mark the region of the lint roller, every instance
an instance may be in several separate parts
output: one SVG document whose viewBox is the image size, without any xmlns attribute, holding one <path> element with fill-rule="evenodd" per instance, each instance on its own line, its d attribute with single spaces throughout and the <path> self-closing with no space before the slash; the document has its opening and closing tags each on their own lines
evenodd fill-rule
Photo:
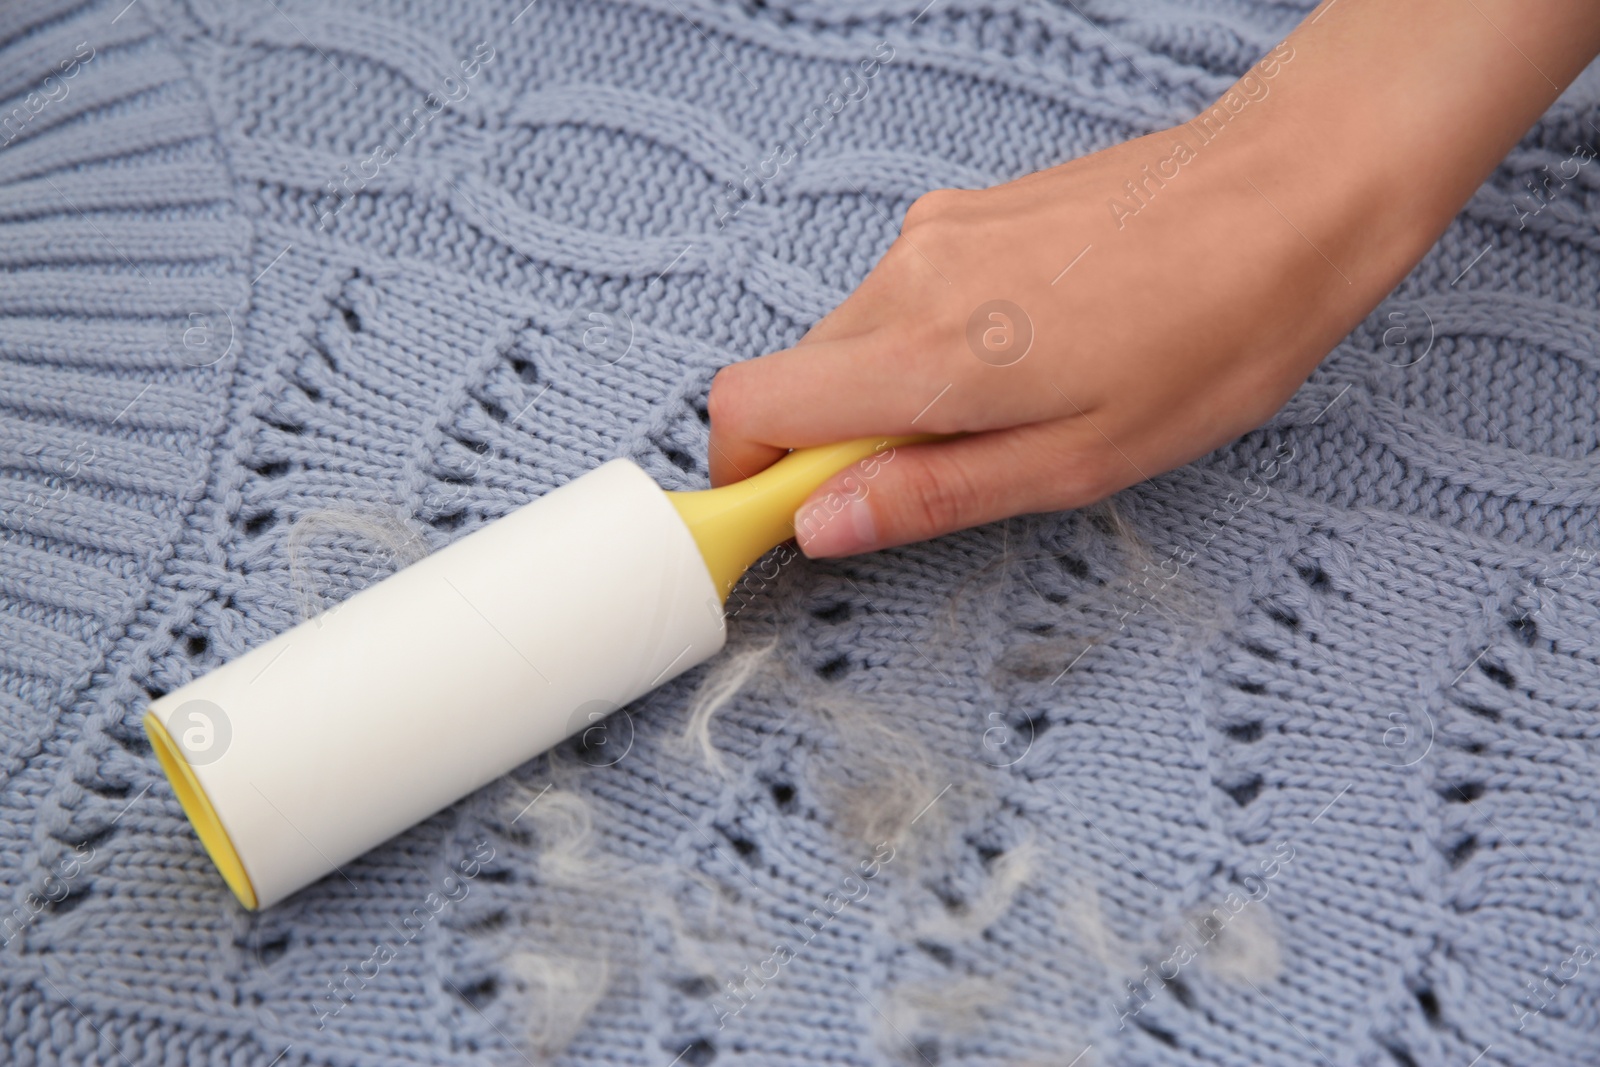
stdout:
<svg viewBox="0 0 1600 1067">
<path fill-rule="evenodd" d="M 748 566 L 792 533 L 794 511 L 831 475 L 886 448 L 933 439 L 919 435 L 859 440 L 795 451 L 752 478 L 715 489 L 667 493 L 629 459 L 612 460 L 413 564 L 149 705 L 144 726 L 181 805 L 229 887 L 246 908 L 268 907 L 716 653 L 727 638 L 721 603 Z"/>
</svg>

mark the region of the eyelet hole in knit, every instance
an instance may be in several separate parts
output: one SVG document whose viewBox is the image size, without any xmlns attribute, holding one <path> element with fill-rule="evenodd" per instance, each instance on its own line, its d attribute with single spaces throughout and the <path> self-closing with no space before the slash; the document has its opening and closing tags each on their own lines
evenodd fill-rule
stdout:
<svg viewBox="0 0 1600 1067">
<path fill-rule="evenodd" d="M 1255 720 L 1224 725 L 1223 730 L 1224 734 L 1231 740 L 1246 744 L 1253 743 L 1261 739 L 1264 733 L 1263 723 Z M 1256 691 L 1261 692 L 1260 687 L 1256 687 Z"/>
<path fill-rule="evenodd" d="M 1284 609 L 1269 607 L 1266 611 L 1267 617 L 1293 634 L 1299 634 L 1301 622 L 1298 616 Z"/>
<path fill-rule="evenodd" d="M 1439 793 L 1447 801 L 1453 803 L 1471 803 L 1479 799 L 1484 793 L 1486 788 L 1483 783 L 1475 781 L 1462 781 L 1449 784 L 1440 788 Z"/>
<path fill-rule="evenodd" d="M 812 609 L 811 614 L 814 619 L 829 624 L 837 624 L 847 622 L 851 617 L 852 609 L 849 603 L 843 601 Z"/>
<path fill-rule="evenodd" d="M 286 460 L 279 460 L 275 461 L 267 461 L 254 465 L 247 463 L 243 465 L 261 477 L 269 480 L 279 478 L 289 473 L 291 466 L 290 462 Z"/>
<path fill-rule="evenodd" d="M 1071 554 L 1062 554 L 1056 557 L 1057 562 L 1061 569 L 1073 578 L 1079 581 L 1085 581 L 1089 579 L 1091 572 L 1089 565 L 1083 560 Z"/>
<path fill-rule="evenodd" d="M 700 1038 L 693 1041 L 678 1054 L 678 1062 L 685 1064 L 689 1067 L 708 1067 L 716 1059 L 718 1051 L 716 1045 L 710 1040 L 706 1038 Z"/>
<path fill-rule="evenodd" d="M 1500 711 L 1477 703 L 1456 699 L 1457 705 L 1467 712 L 1488 722 L 1497 723 L 1501 721 L 1502 715 Z"/>
<path fill-rule="evenodd" d="M 1265 780 L 1262 775 L 1253 774 L 1234 782 L 1219 782 L 1218 786 L 1225 793 L 1241 808 L 1246 807 L 1256 800 L 1263 791 Z"/>
<path fill-rule="evenodd" d="M 1386 1051 L 1399 1067 L 1419 1067 L 1416 1060 L 1406 1051 L 1396 1046 L 1386 1044 L 1384 1047 Z"/>
<path fill-rule="evenodd" d="M 504 423 L 509 414 L 506 409 L 494 400 L 482 397 L 475 397 L 480 409 L 494 421 L 498 423 Z"/>
<path fill-rule="evenodd" d="M 1178 1041 L 1177 1036 L 1165 1029 L 1158 1026 L 1149 1020 L 1137 1015 L 1131 1018 L 1130 1022 L 1142 1031 L 1169 1048 L 1178 1048 Z"/>
<path fill-rule="evenodd" d="M 1481 672 L 1497 684 L 1508 690 L 1514 690 L 1516 686 L 1516 681 L 1514 677 L 1509 671 L 1502 667 L 1486 660 L 1481 660 L 1478 665 Z"/>
<path fill-rule="evenodd" d="M 694 976 L 689 978 L 677 980 L 673 983 L 673 987 L 685 997 L 697 1000 L 715 996 L 718 990 L 717 984 L 713 978 L 702 976 Z"/>
<path fill-rule="evenodd" d="M 287 954 L 292 943 L 291 934 L 287 931 L 279 931 L 249 944 L 249 950 L 257 962 L 264 967 L 269 967 Z"/>
<path fill-rule="evenodd" d="M 50 906 L 52 914 L 59 917 L 71 913 L 88 901 L 93 892 L 93 881 L 75 881 L 69 885 L 68 891 L 60 899 L 53 902 Z"/>
<path fill-rule="evenodd" d="M 86 781 L 78 781 L 79 785 L 105 799 L 118 800 L 126 798 L 131 789 L 131 783 L 124 781 L 114 781 L 96 778 Z"/>
<path fill-rule="evenodd" d="M 1312 591 L 1325 594 L 1335 592 L 1334 587 L 1326 572 L 1318 565 L 1313 564 L 1297 567 L 1297 573 Z"/>
<path fill-rule="evenodd" d="M 1186 1009 L 1194 1010 L 1197 1004 L 1193 989 L 1180 977 L 1174 977 L 1166 980 L 1164 988 L 1172 993 L 1180 1005 Z"/>
<path fill-rule="evenodd" d="M 724 830 L 723 835 L 733 850 L 741 859 L 758 862 L 760 857 L 760 850 L 758 845 L 753 841 L 741 835 Z"/>
<path fill-rule="evenodd" d="M 1443 1024 L 1440 1006 L 1437 998 L 1432 989 L 1425 988 L 1415 992 L 1415 996 L 1425 1018 L 1429 1025 L 1437 1028 Z"/>
<path fill-rule="evenodd" d="M 1240 646 L 1245 651 L 1269 663 L 1276 663 L 1280 657 L 1277 652 L 1258 643 L 1246 642 Z"/>
<path fill-rule="evenodd" d="M 1449 866 L 1453 870 L 1458 869 L 1467 863 L 1479 851 L 1480 845 L 1477 835 L 1469 832 L 1457 839 L 1454 843 L 1443 850 L 1443 854 Z"/>
<path fill-rule="evenodd" d="M 505 928 L 510 924 L 511 918 L 510 913 L 504 909 L 499 909 L 471 922 L 464 924 L 461 928 L 463 932 L 472 936 L 483 936 L 493 934 Z"/>
<path fill-rule="evenodd" d="M 474 1009 L 481 1011 L 490 1005 L 500 994 L 500 984 L 495 976 L 490 975 L 462 986 L 451 982 L 447 987 L 456 996 Z"/>
<path fill-rule="evenodd" d="M 851 661 L 847 655 L 841 654 L 829 658 L 815 668 L 816 674 L 823 679 L 829 681 L 836 681 L 851 670 Z"/>
<path fill-rule="evenodd" d="M 541 380 L 537 365 L 531 360 L 523 358 L 511 358 L 509 364 L 517 379 L 525 385 L 531 385 L 538 384 Z"/>
<path fill-rule="evenodd" d="M 248 537 L 257 537 L 271 530 L 279 522 L 276 512 L 266 511 L 247 516 L 241 516 L 240 530 Z"/>
<path fill-rule="evenodd" d="M 52 835 L 74 850 L 94 849 L 103 844 L 116 833 L 118 828 L 115 824 L 109 824 L 92 831 L 74 836 L 70 835 L 64 836 Z"/>
<path fill-rule="evenodd" d="M 967 913 L 969 906 L 967 899 L 949 885 L 947 881 L 943 881 L 930 887 L 930 890 L 946 912 L 954 916 L 960 916 Z"/>
</svg>

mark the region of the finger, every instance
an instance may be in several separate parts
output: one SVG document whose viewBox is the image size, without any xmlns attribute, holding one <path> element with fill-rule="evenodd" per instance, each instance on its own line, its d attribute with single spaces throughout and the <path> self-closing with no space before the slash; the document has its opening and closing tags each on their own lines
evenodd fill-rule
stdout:
<svg viewBox="0 0 1600 1067">
<path fill-rule="evenodd" d="M 970 352 L 928 350 L 907 329 L 895 328 L 837 341 L 826 341 L 778 352 L 721 369 L 713 381 L 709 398 L 712 440 L 730 468 L 751 473 L 772 462 L 772 448 L 798 448 L 874 435 L 970 432 L 1054 419 L 1074 413 L 1065 396 L 1040 376 L 1048 371 L 1044 361 L 996 365 L 983 362 Z"/>
<path fill-rule="evenodd" d="M 726 440 L 720 443 L 714 424 L 708 450 L 711 486 L 717 487 L 746 479 L 770 466 L 787 453 L 787 449 L 751 442 L 734 443 Z M 728 448 L 733 450 L 734 455 L 729 455 Z"/>
<path fill-rule="evenodd" d="M 1019 514 L 1085 506 L 1143 479 L 1134 455 L 1110 443 L 1088 419 L 1070 418 L 978 434 L 945 442 L 902 447 L 841 472 L 810 497 L 795 513 L 796 539 L 806 555 L 816 558 L 847 555 L 918 541 Z"/>
<path fill-rule="evenodd" d="M 892 409 L 904 406 L 895 399 L 905 388 L 885 359 L 866 358 L 853 341 L 816 343 L 724 367 L 713 378 L 708 399 L 710 419 L 710 465 L 714 486 L 751 476 L 773 463 L 789 448 L 831 443 L 877 431 L 871 430 L 852 435 L 839 429 L 836 408 L 844 394 L 856 397 L 852 405 L 864 415 L 874 406 Z"/>
<path fill-rule="evenodd" d="M 714 418 L 709 452 L 711 484 L 717 486 L 747 478 L 775 462 L 785 454 L 787 449 L 748 439 L 736 439 L 718 431 L 718 423 Z M 867 332 L 877 324 L 866 304 L 853 296 L 848 298 L 815 324 L 794 345 L 795 349 L 807 348 L 824 341 L 848 339 Z M 723 392 L 728 388 L 724 379 Z"/>
<path fill-rule="evenodd" d="M 714 419 L 709 453 L 712 486 L 718 486 L 749 477 L 780 459 L 788 450 L 750 439 L 740 439 L 718 431 L 718 425 Z M 794 349 L 807 348 L 826 341 L 846 340 L 868 333 L 879 325 L 889 309 L 884 301 L 862 300 L 859 289 L 811 327 L 794 345 Z"/>
<path fill-rule="evenodd" d="M 795 344 L 796 348 L 827 341 L 844 339 L 869 332 L 879 324 L 879 318 L 868 304 L 852 296 L 847 298 L 814 324 Z"/>
</svg>

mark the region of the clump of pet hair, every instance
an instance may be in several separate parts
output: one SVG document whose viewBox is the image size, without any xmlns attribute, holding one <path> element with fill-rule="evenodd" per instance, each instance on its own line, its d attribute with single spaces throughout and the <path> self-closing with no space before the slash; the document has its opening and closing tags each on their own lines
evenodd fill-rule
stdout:
<svg viewBox="0 0 1600 1067">
<path fill-rule="evenodd" d="M 953 910 L 940 906 L 918 921 L 915 928 L 915 937 L 944 943 L 966 941 L 980 936 L 1009 910 L 1019 893 L 1035 873 L 1041 853 L 1036 841 L 1030 836 L 994 858 L 988 865 L 987 876 L 975 894 L 962 906 Z"/>
<path fill-rule="evenodd" d="M 770 670 L 779 639 L 773 637 L 728 650 L 711 664 L 690 699 L 685 723 L 680 740 L 694 749 L 709 767 L 720 777 L 726 780 L 732 777 L 726 762 L 711 739 L 711 719 L 720 711 L 763 670 Z"/>
<path fill-rule="evenodd" d="M 350 595 L 427 556 L 428 545 L 419 526 L 395 512 L 347 507 L 329 507 L 308 512 L 293 520 L 284 542 L 290 584 L 301 620 L 313 619 Z"/>
</svg>

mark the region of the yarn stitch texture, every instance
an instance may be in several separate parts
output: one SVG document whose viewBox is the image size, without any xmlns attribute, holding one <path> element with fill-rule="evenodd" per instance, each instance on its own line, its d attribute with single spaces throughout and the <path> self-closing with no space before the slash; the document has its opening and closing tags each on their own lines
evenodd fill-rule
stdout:
<svg viewBox="0 0 1600 1067">
<path fill-rule="evenodd" d="M 708 727 L 728 776 L 679 744 L 702 667 L 625 709 L 631 749 L 611 763 L 569 743 L 559 789 L 546 759 L 463 801 L 277 907 L 252 916 L 235 905 L 186 823 L 138 727 L 145 705 L 389 572 L 612 458 L 630 456 L 669 490 L 706 485 L 706 389 L 719 366 L 789 345 L 864 278 L 920 192 L 996 183 L 1191 117 L 1295 25 L 1308 3 L 602 0 L 233 2 L 29 0 L 0 8 L 0 1062 L 19 1065 L 770 1064 L 1093 1064 L 1572 1065 L 1600 1062 L 1600 721 L 1600 168 L 1585 166 L 1550 196 L 1529 192 L 1600 136 L 1596 83 L 1582 78 L 1521 141 L 1426 258 L 1265 428 L 1117 498 L 1151 565 L 1141 572 L 1101 509 L 1031 517 L 848 561 L 786 561 L 731 619 L 733 652 L 778 643 Z M 829 796 L 869 796 L 872 776 L 825 791 L 831 766 L 903 753 L 841 749 L 826 705 L 869 709 L 931 753 L 929 791 L 899 797 L 946 841 L 884 859 Z M 551 841 L 582 859 L 649 886 L 587 893 L 563 881 Z M 596 980 L 609 967 L 593 1005 L 555 992 Z"/>
</svg>

